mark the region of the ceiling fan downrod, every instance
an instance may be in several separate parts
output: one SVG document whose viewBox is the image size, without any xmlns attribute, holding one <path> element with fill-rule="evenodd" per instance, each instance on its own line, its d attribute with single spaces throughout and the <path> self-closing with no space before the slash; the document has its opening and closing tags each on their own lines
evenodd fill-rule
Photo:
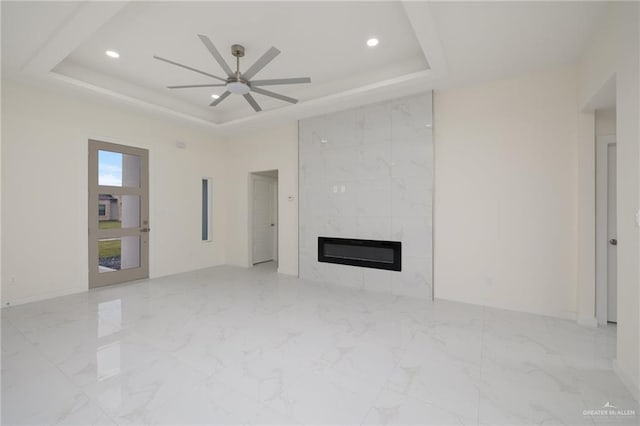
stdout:
<svg viewBox="0 0 640 426">
<path fill-rule="evenodd" d="M 237 68 L 236 71 L 236 76 L 239 77 L 241 75 L 239 67 L 240 59 L 242 56 L 243 58 L 245 54 L 245 50 L 244 46 L 237 44 L 235 44 L 231 46 L 231 51 L 233 56 L 236 57 Z"/>
</svg>

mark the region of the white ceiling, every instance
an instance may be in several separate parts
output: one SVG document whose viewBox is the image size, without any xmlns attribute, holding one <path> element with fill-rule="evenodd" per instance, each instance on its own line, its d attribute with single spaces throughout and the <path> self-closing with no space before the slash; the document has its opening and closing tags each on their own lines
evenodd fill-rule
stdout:
<svg viewBox="0 0 640 426">
<path fill-rule="evenodd" d="M 34 2 L 4 1 L 1 3 L 2 13 L 1 29 L 2 33 L 1 43 L 2 53 L 2 73 L 10 72 L 12 73 L 19 72 L 21 67 L 45 44 L 49 38 L 60 26 L 78 7 L 78 3 L 68 2 L 63 3 L 51 2 Z"/>
<path fill-rule="evenodd" d="M 241 69 L 246 69 L 273 45 L 283 52 L 255 77 L 261 79 L 306 76 L 312 77 L 313 85 L 295 85 L 266 88 L 304 101 L 358 85 L 366 84 L 426 69 L 426 61 L 400 3 L 356 3 L 350 2 L 300 3 L 194 2 L 176 3 L 140 2 L 128 5 L 67 57 L 57 69 L 61 73 L 115 90 L 124 82 L 138 86 L 158 95 L 155 99 L 171 107 L 171 97 L 193 106 L 193 112 L 204 119 L 211 117 L 217 122 L 256 114 L 241 96 L 231 96 L 215 108 L 209 107 L 212 93 L 222 93 L 224 89 L 199 88 L 175 90 L 166 89 L 166 85 L 219 83 L 211 78 L 152 59 L 154 54 L 221 76 L 225 74 L 198 38 L 197 33 L 209 36 L 230 65 L 235 68 L 230 46 L 236 43 L 246 46 L 246 55 L 241 61 Z M 285 107 L 286 103 L 256 94 L 255 98 L 266 109 Z M 375 49 L 367 47 L 365 42 L 372 35 L 384 41 Z M 122 55 L 117 61 L 103 55 L 106 49 L 114 49 Z"/>
<path fill-rule="evenodd" d="M 453 85 L 460 82 L 483 81 L 516 75 L 530 71 L 575 62 L 579 57 L 585 44 L 608 7 L 607 2 L 569 2 L 553 1 L 515 2 L 435 2 L 430 4 L 448 67 L 448 84 Z"/>
<path fill-rule="evenodd" d="M 87 91 L 216 128 L 230 127 L 281 117 L 303 117 L 420 91 L 506 77 L 575 61 L 596 25 L 606 12 L 606 3 L 589 2 L 243 2 L 16 2 L 2 1 L 2 77 L 32 80 Z M 256 114 L 241 97 L 231 96 L 216 107 L 208 107 L 215 89 L 203 88 L 169 90 L 166 85 L 215 83 L 206 77 L 153 59 L 153 55 L 161 56 L 222 76 L 223 72 L 199 40 L 197 34 L 209 36 L 233 68 L 230 44 L 239 43 L 246 47 L 246 55 L 241 62 L 241 69 L 246 69 L 272 45 L 283 52 L 255 77 L 260 79 L 308 76 L 313 79 L 310 85 L 273 86 L 268 89 L 300 99 L 296 105 L 254 95 L 265 111 Z M 380 38 L 380 45 L 372 50 L 364 43 L 371 35 Z M 116 60 L 104 56 L 105 49 L 117 50 L 122 56 Z"/>
</svg>

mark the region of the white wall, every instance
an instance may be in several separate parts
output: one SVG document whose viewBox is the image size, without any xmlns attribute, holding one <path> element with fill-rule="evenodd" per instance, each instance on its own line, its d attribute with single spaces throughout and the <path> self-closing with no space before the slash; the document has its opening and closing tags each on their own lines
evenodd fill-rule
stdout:
<svg viewBox="0 0 640 426">
<path fill-rule="evenodd" d="M 579 66 L 578 106 L 585 109 L 603 86 L 614 76 L 616 87 L 616 135 L 618 160 L 617 164 L 618 236 L 618 296 L 617 357 L 616 366 L 618 373 L 636 396 L 640 398 L 640 293 L 640 230 L 635 221 L 635 215 L 638 211 L 640 196 L 640 35 L 640 5 L 635 2 L 624 3 L 617 2 L 612 4 L 609 14 L 586 48 Z M 581 292 L 592 292 L 595 285 L 593 281 L 581 283 Z M 578 183 L 582 186 L 588 186 L 592 184 L 584 179 Z M 588 140 L 581 140 L 581 144 L 593 143 Z"/>
<path fill-rule="evenodd" d="M 595 266 L 596 256 L 595 248 L 596 232 L 595 205 L 596 207 L 595 190 L 596 161 L 595 152 L 595 115 L 593 111 L 578 111 L 578 146 L 577 155 L 578 167 L 576 176 L 578 201 L 577 206 L 577 238 L 576 242 L 578 255 L 577 260 L 577 320 L 579 324 L 594 327 L 598 325 L 595 316 L 595 284 L 596 270 Z M 585 283 L 592 283 L 591 288 L 585 290 Z"/>
<path fill-rule="evenodd" d="M 595 110 L 595 136 L 616 135 L 616 116 L 615 109 L 606 109 L 602 110 Z"/>
<path fill-rule="evenodd" d="M 576 77 L 575 68 L 567 67 L 463 89 L 436 92 L 434 108 L 435 153 L 435 297 L 566 318 L 575 318 L 576 313 L 577 141 Z"/>
<path fill-rule="evenodd" d="M 3 82 L 2 104 L 2 241 L 5 249 L 2 253 L 2 302 L 18 303 L 88 290 L 87 228 L 87 209 L 87 142 L 89 138 L 150 149 L 150 275 L 156 277 L 225 263 L 224 239 L 225 205 L 227 180 L 221 142 L 214 141 L 210 135 L 169 121 L 138 116 L 129 110 L 92 101 L 78 99 L 20 85 Z M 200 241 L 201 177 L 213 177 L 214 193 L 214 241 L 206 244 Z M 175 147 L 176 140 L 186 142 L 187 150 L 180 150 Z"/>
<path fill-rule="evenodd" d="M 298 275 L 298 135 L 297 122 L 290 122 L 265 129 L 260 128 L 246 131 L 229 137 L 225 148 L 227 179 L 230 183 L 227 200 L 228 222 L 226 228 L 228 264 L 246 267 L 250 265 L 249 238 L 249 185 L 251 172 L 278 169 L 278 211 L 279 215 L 278 236 L 278 255 L 279 263 L 278 272 L 293 275 Z M 295 197 L 292 201 L 287 200 L 289 196 Z"/>
</svg>

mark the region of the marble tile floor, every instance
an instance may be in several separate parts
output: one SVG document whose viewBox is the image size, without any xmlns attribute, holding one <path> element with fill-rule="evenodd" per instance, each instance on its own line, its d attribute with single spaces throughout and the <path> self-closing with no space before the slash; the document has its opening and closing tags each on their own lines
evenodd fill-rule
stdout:
<svg viewBox="0 0 640 426">
<path fill-rule="evenodd" d="M 419 425 L 638 424 L 640 409 L 611 368 L 615 352 L 615 327 L 593 329 L 576 326 L 575 322 L 439 300 L 434 302 L 309 282 L 277 274 L 270 263 L 251 269 L 220 267 L 105 288 L 2 310 L 2 425 L 225 424 L 406 424 Z M 600 414 L 607 403 L 618 408 L 604 408 L 608 415 Z"/>
</svg>

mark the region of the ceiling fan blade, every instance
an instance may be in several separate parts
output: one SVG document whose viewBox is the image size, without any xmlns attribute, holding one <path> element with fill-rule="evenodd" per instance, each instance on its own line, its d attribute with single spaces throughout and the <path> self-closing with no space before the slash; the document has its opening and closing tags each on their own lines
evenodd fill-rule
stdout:
<svg viewBox="0 0 640 426">
<path fill-rule="evenodd" d="M 271 47 L 268 51 L 259 58 L 248 70 L 241 75 L 245 80 L 249 80 L 270 62 L 281 52 L 277 48 Z"/>
<path fill-rule="evenodd" d="M 296 103 L 299 101 L 298 100 L 287 96 L 269 91 L 255 87 L 251 87 L 251 91 L 278 99 L 288 102 L 292 103 Z"/>
<path fill-rule="evenodd" d="M 303 77 L 299 78 L 293 78 L 275 79 L 257 80 L 251 81 L 251 85 L 256 86 L 278 85 L 297 84 L 311 83 L 311 79 L 308 77 Z"/>
<path fill-rule="evenodd" d="M 251 94 L 248 93 L 243 95 L 243 96 L 256 112 L 258 112 L 262 110 L 258 103 L 255 100 L 251 95 Z"/>
<path fill-rule="evenodd" d="M 198 36 L 205 46 L 209 51 L 214 58 L 228 76 L 232 76 L 234 73 L 211 41 L 207 36 L 203 35 L 198 35 Z"/>
<path fill-rule="evenodd" d="M 228 80 L 227 79 L 213 75 L 208 73 L 191 67 L 186 65 L 182 64 L 154 55 L 153 58 L 185 69 L 198 73 L 203 75 L 208 76 L 221 81 L 225 82 Z"/>
<path fill-rule="evenodd" d="M 209 105 L 210 106 L 216 106 L 220 103 L 227 97 L 232 93 L 228 91 L 226 91 L 222 94 Z"/>
<path fill-rule="evenodd" d="M 225 84 L 220 83 L 222 84 L 201 84 L 189 85 L 185 85 L 167 86 L 168 89 L 178 89 L 189 88 L 210 87 L 222 87 L 227 85 Z"/>
</svg>

